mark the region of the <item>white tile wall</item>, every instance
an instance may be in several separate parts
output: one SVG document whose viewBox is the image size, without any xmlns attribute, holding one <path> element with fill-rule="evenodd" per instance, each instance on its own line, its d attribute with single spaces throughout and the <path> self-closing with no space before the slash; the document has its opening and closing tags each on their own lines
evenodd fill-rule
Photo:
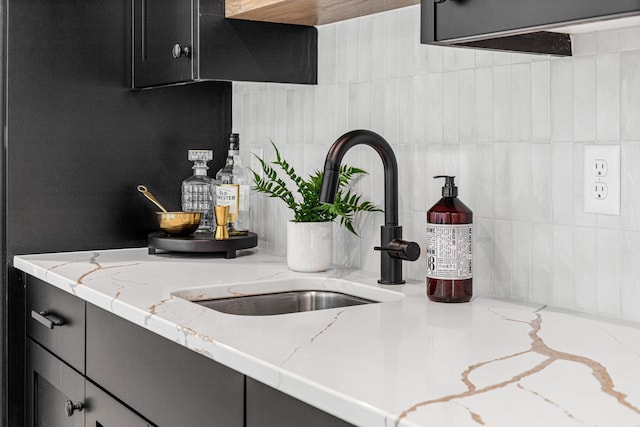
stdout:
<svg viewBox="0 0 640 427">
<path fill-rule="evenodd" d="M 342 134 L 357 127 L 377 131 L 392 144 L 399 162 L 401 186 L 400 205 L 405 237 L 421 242 L 425 239 L 424 212 L 440 198 L 440 184 L 430 177 L 437 174 L 456 174 L 462 200 L 475 211 L 474 294 L 504 296 L 640 322 L 640 168 L 640 73 L 640 27 L 580 35 L 574 38 L 575 56 L 564 58 L 420 45 L 418 6 L 319 27 L 319 85 L 313 86 L 240 83 L 233 84 L 233 129 L 242 134 L 244 146 L 273 158 L 269 140 L 274 140 L 288 160 L 304 175 L 322 167 L 327 148 Z M 586 214 L 582 210 L 582 149 L 593 142 L 622 145 L 622 201 L 620 217 Z M 378 243 L 383 214 L 370 214 L 359 219 L 360 238 L 355 238 L 336 225 L 334 260 L 339 264 L 379 271 L 378 255 L 371 248 Z M 259 196 L 254 199 L 254 224 L 263 249 L 283 256 L 286 252 L 285 221 L 292 216 L 281 202 Z M 344 160 L 371 172 L 357 187 L 375 203 L 383 204 L 381 163 L 377 155 L 367 147 L 355 147 Z M 405 276 L 423 281 L 425 258 L 405 265 Z M 248 149 L 243 152 L 249 165 Z"/>
</svg>

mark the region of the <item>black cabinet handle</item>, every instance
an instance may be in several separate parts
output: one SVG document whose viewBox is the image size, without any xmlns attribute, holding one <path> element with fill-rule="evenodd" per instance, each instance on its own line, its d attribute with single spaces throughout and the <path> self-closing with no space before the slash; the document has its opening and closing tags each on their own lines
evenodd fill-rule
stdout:
<svg viewBox="0 0 640 427">
<path fill-rule="evenodd" d="M 434 0 L 434 3 L 443 3 L 447 0 Z"/>
<path fill-rule="evenodd" d="M 32 310 L 31 313 L 31 317 L 43 325 L 52 330 L 56 326 L 63 326 L 67 322 L 62 318 L 54 314 L 45 311 L 39 312 Z"/>
<path fill-rule="evenodd" d="M 67 400 L 65 403 L 65 414 L 69 417 L 71 417 L 76 410 L 80 412 L 84 409 L 84 403 L 80 402 L 74 404 L 71 400 Z"/>
<path fill-rule="evenodd" d="M 175 44 L 172 49 L 172 54 L 173 58 L 177 59 L 183 56 L 184 55 L 185 57 L 189 57 L 191 53 L 191 49 L 190 46 L 182 46 L 179 44 Z"/>
</svg>

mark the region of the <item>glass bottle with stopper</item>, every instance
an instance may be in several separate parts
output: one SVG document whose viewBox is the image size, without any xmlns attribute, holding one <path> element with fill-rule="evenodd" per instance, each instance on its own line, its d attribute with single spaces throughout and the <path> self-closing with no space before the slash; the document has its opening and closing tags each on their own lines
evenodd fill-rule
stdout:
<svg viewBox="0 0 640 427">
<path fill-rule="evenodd" d="M 215 180 L 207 174 L 208 167 L 207 162 L 213 160 L 213 152 L 210 150 L 188 150 L 188 159 L 194 162 L 193 168 L 194 174 L 182 182 L 182 210 L 186 212 L 202 212 L 201 221 L 196 233 L 211 233 L 215 225 L 214 207 L 215 203 Z"/>
<path fill-rule="evenodd" d="M 216 175 L 216 205 L 229 206 L 229 212 L 227 221 L 228 225 L 229 235 L 242 235 L 247 234 L 250 226 L 250 179 L 246 170 L 241 164 L 239 148 L 239 134 L 235 133 L 231 133 L 229 139 L 229 145 L 228 154 L 225 166 L 218 171 Z"/>
</svg>

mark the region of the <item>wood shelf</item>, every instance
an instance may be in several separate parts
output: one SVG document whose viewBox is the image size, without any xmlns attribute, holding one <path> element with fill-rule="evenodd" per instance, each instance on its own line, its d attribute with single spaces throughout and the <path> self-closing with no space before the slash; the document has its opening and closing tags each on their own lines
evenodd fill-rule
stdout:
<svg viewBox="0 0 640 427">
<path fill-rule="evenodd" d="M 386 11 L 398 8 L 419 4 L 421 0 L 226 0 L 225 14 L 227 18 L 304 25 L 320 25 Z"/>
</svg>

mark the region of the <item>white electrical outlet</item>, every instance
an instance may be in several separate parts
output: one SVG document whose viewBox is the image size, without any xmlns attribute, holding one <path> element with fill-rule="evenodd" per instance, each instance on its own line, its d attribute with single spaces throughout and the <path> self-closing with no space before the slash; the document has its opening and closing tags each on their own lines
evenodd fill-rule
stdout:
<svg viewBox="0 0 640 427">
<path fill-rule="evenodd" d="M 614 215 L 620 215 L 620 145 L 585 145 L 584 152 L 584 211 L 590 213 Z"/>
</svg>

